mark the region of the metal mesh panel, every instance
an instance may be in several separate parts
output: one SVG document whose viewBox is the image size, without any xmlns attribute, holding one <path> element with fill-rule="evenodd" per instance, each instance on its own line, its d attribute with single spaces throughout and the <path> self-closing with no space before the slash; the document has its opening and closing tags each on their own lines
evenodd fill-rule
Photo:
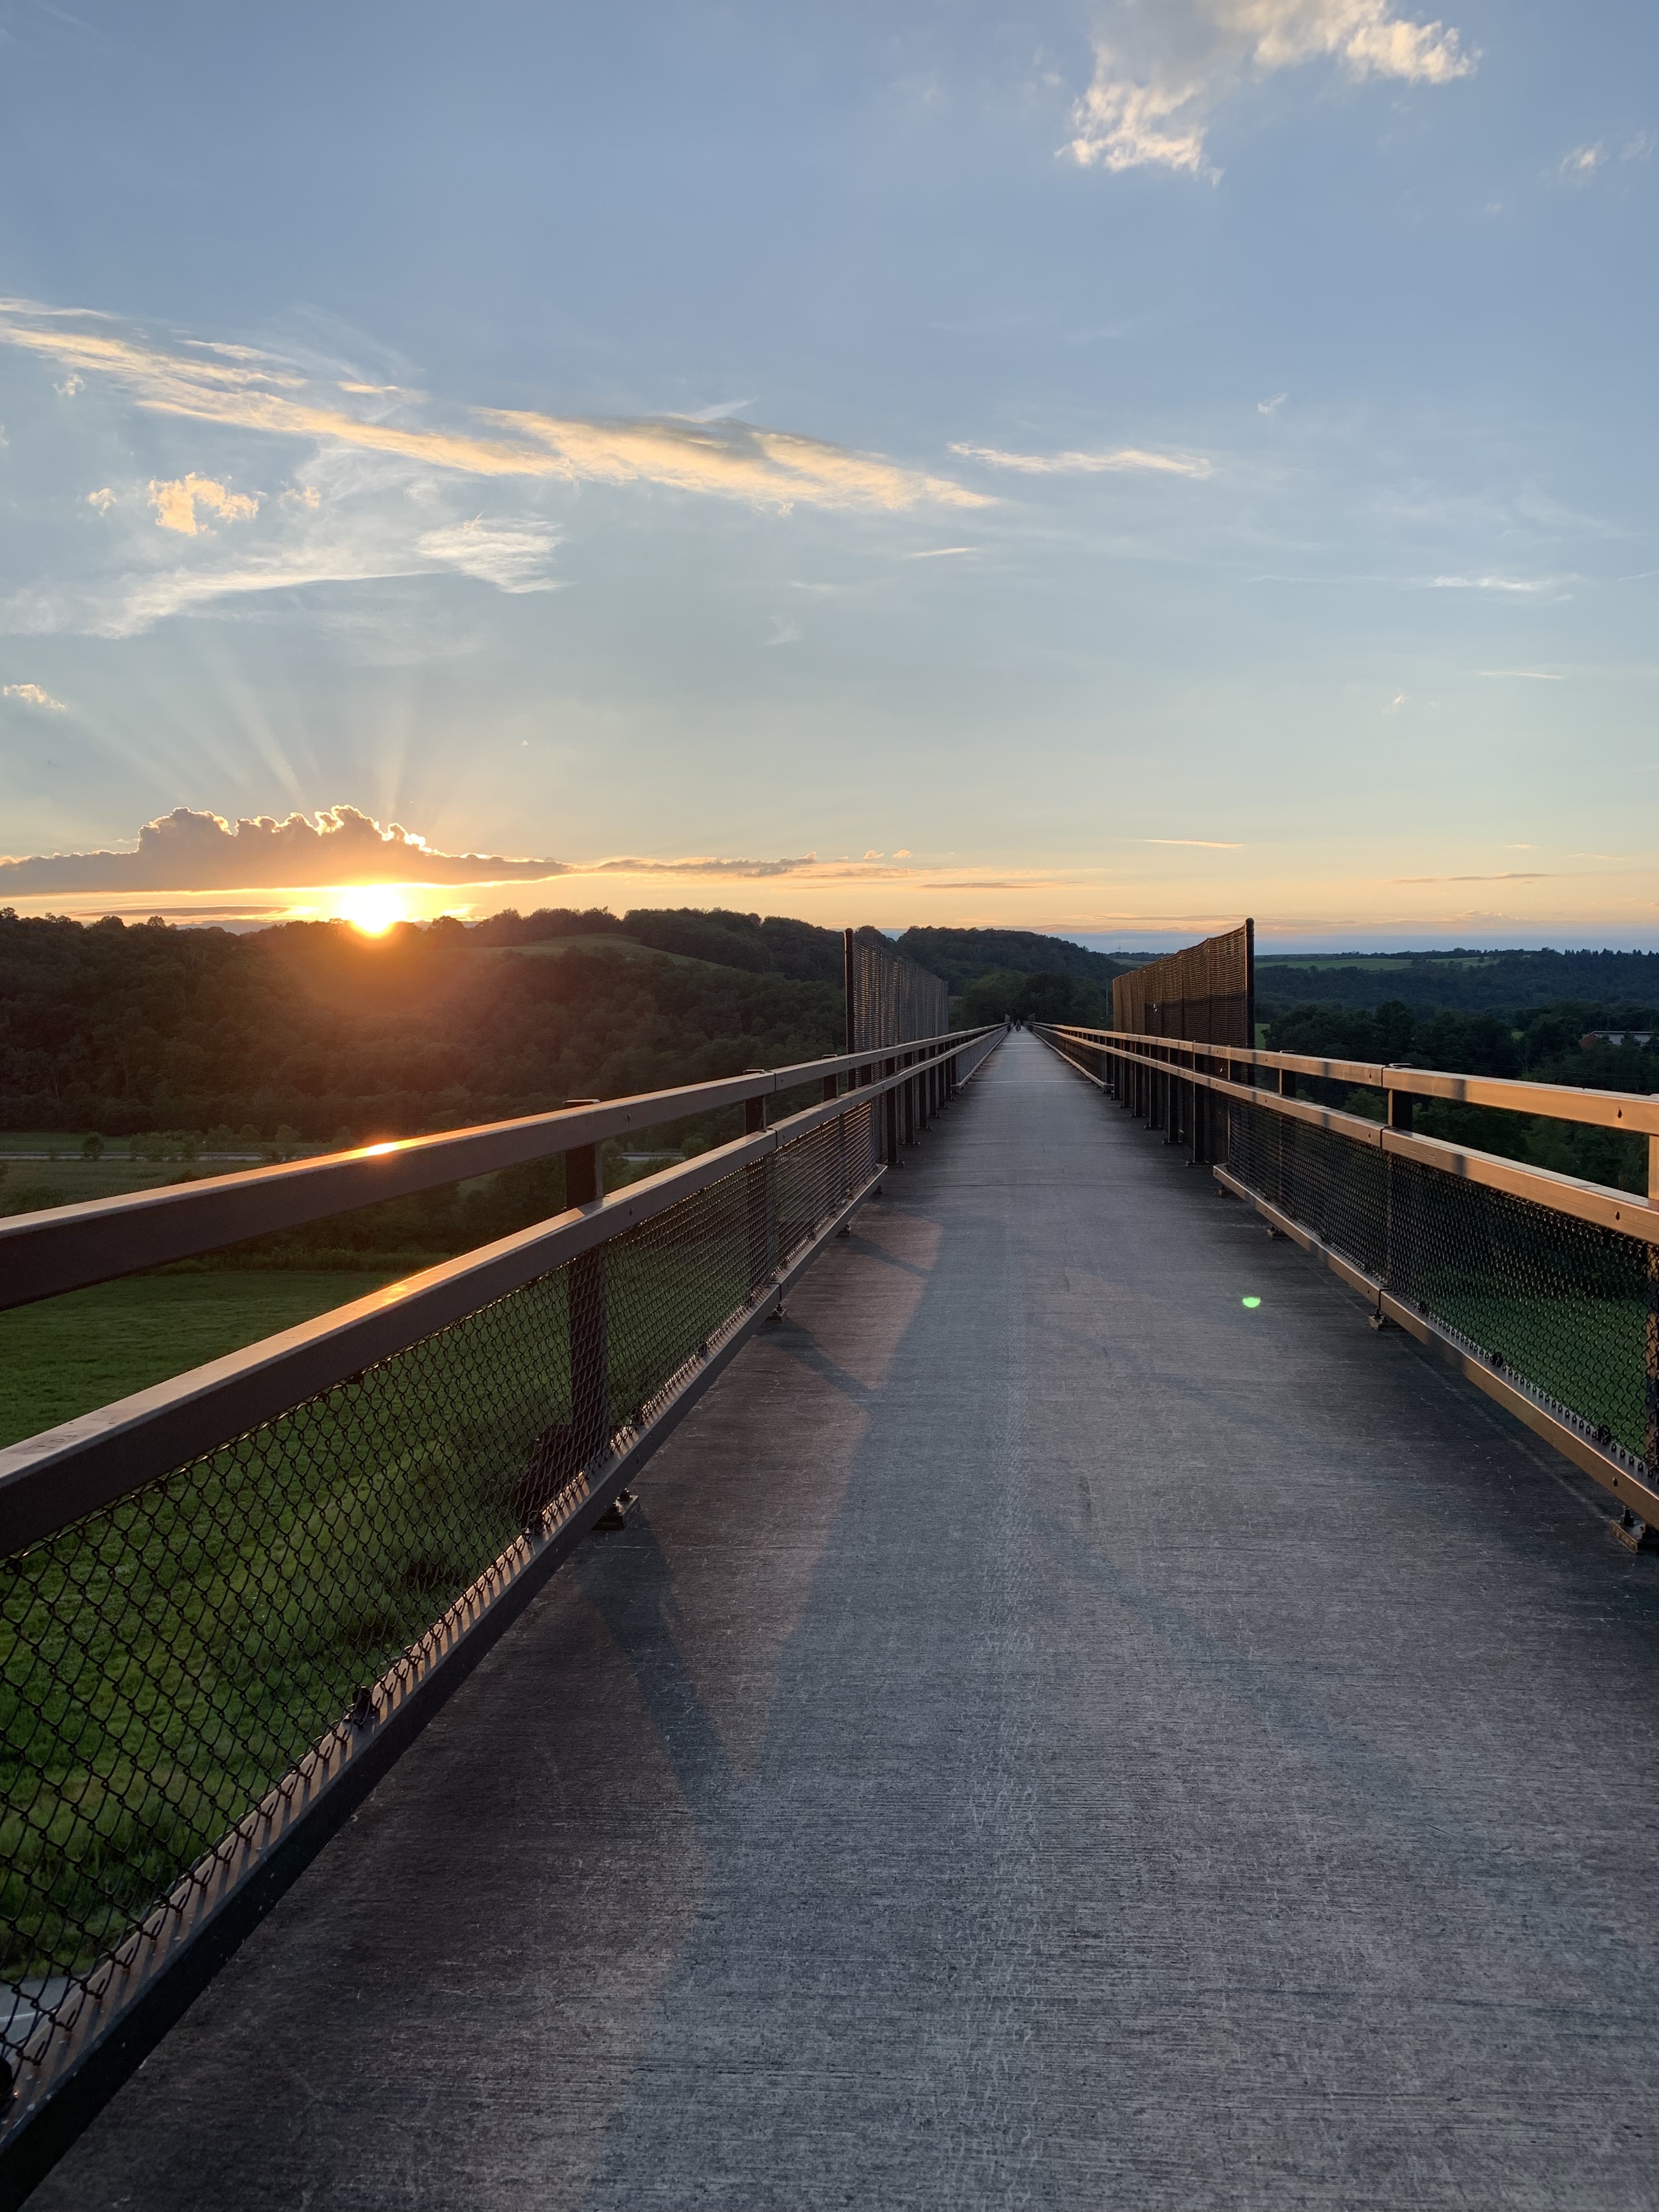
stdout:
<svg viewBox="0 0 1659 2212">
<path fill-rule="evenodd" d="M 1659 1246 L 1255 1107 L 1231 1107 L 1229 1166 L 1244 1184 L 1358 1266 L 1394 1296 L 1518 1382 L 1579 1431 L 1659 1472 Z"/>
<path fill-rule="evenodd" d="M 1374 1279 L 1382 1279 L 1387 1254 L 1387 1164 L 1380 1150 L 1259 1108 L 1232 1104 L 1229 1107 L 1228 1165 L 1242 1180 Z"/>
<path fill-rule="evenodd" d="M 949 1029 L 949 988 L 945 981 L 893 952 L 879 940 L 849 930 L 845 933 L 844 951 L 847 1007 L 846 1048 L 850 1053 L 943 1036 Z"/>
<path fill-rule="evenodd" d="M 1113 979 L 1113 1025 L 1119 1032 L 1254 1046 L 1254 922 L 1248 921 L 1240 928 L 1214 937 Z"/>
<path fill-rule="evenodd" d="M 374 1683 L 414 1659 L 436 1622 L 531 1527 L 559 1512 L 574 1480 L 651 1419 L 769 1291 L 778 1270 L 869 1180 L 877 1165 L 878 1105 L 860 1104 L 631 1230 L 4 1563 L 0 1607 L 0 2050 L 19 2056 L 73 2013 L 96 1966 L 159 1907 L 177 1911 L 212 1870 L 212 1851 L 271 1790 L 301 1786 L 296 1771 Z"/>
</svg>

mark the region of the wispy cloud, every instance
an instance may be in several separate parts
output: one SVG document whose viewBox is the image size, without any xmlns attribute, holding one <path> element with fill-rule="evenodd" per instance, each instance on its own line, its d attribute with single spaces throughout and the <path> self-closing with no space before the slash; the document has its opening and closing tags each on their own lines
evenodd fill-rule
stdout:
<svg viewBox="0 0 1659 2212">
<path fill-rule="evenodd" d="M 66 712 L 64 702 L 52 696 L 41 687 L 31 682 L 7 684 L 0 687 L 0 696 L 33 708 L 55 712 Z"/>
<path fill-rule="evenodd" d="M 1272 416 L 1284 404 L 1289 397 L 1288 392 L 1281 391 L 1267 400 L 1257 402 L 1257 411 L 1263 416 Z"/>
<path fill-rule="evenodd" d="M 117 495 L 110 487 L 103 487 L 85 495 L 85 502 L 100 515 L 106 514 L 116 503 Z"/>
<path fill-rule="evenodd" d="M 1571 578 L 1517 578 L 1489 574 L 1474 576 L 1440 574 L 1426 580 L 1430 588 L 1439 589 L 1486 591 L 1517 594 L 1534 594 L 1558 590 L 1567 583 L 1577 580 Z"/>
<path fill-rule="evenodd" d="M 1421 24 L 1395 12 L 1389 0 L 1160 0 L 1157 9 L 1116 8 L 1108 32 L 1097 40 L 1092 82 L 1072 110 L 1073 137 L 1060 150 L 1081 166 L 1117 173 L 1146 166 L 1216 179 L 1206 154 L 1206 129 L 1216 107 L 1250 82 L 1321 59 L 1334 62 L 1354 81 L 1373 76 L 1440 86 L 1471 72 L 1477 57 L 1462 46 L 1458 31 L 1437 21 Z"/>
<path fill-rule="evenodd" d="M 1194 838 L 1164 838 L 1150 837 L 1128 840 L 1133 843 L 1171 847 L 1186 847 L 1206 849 L 1231 850 L 1243 849 L 1243 843 L 1238 842 L 1200 840 Z"/>
<path fill-rule="evenodd" d="M 751 396 L 714 404 L 702 409 L 686 413 L 677 418 L 695 423 L 708 423 L 729 419 L 755 404 L 755 398 Z"/>
<path fill-rule="evenodd" d="M 1422 876 L 1388 879 L 1395 884 L 1432 884 L 1465 883 L 1530 882 L 1557 879 L 1553 872 L 1507 872 L 1495 874 L 1463 874 L 1437 876 Z"/>
<path fill-rule="evenodd" d="M 1208 477 L 1215 472 L 1213 464 L 1207 459 L 1186 454 L 1127 448 L 1101 453 L 1066 451 L 1051 454 L 1034 454 L 957 442 L 950 447 L 951 453 L 994 467 L 1029 475 L 1048 477 L 1144 471 L 1198 478 Z"/>
<path fill-rule="evenodd" d="M 1515 670 L 1486 670 L 1477 672 L 1483 678 L 1505 678 L 1560 683 L 1565 679 L 1561 675 L 1541 671 L 1513 669 Z"/>
<path fill-rule="evenodd" d="M 145 410 L 327 445 L 352 447 L 480 477 L 520 477 L 661 488 L 726 497 L 782 511 L 798 504 L 866 511 L 987 505 L 987 497 L 941 477 L 807 436 L 726 421 L 703 424 L 672 419 L 598 420 L 489 409 L 469 410 L 483 433 L 439 422 L 376 419 L 344 410 L 335 398 L 340 385 L 321 387 L 294 364 L 244 349 L 173 349 L 135 333 L 18 301 L 0 302 L 0 341 L 51 358 L 77 374 L 107 380 Z"/>
<path fill-rule="evenodd" d="M 482 515 L 459 524 L 423 533 L 416 541 L 418 550 L 428 557 L 512 594 L 558 589 L 560 582 L 547 573 L 547 563 L 561 538 L 557 532 L 532 520 L 489 522 Z"/>
<path fill-rule="evenodd" d="M 920 550 L 907 554 L 905 557 L 911 560 L 923 560 L 971 555 L 981 549 L 968 545 L 952 545 L 945 547 Z"/>
<path fill-rule="evenodd" d="M 1545 175 L 1548 180 L 1570 187 L 1585 185 L 1615 160 L 1624 164 L 1650 159 L 1656 147 L 1656 134 L 1647 130 L 1635 133 L 1615 153 L 1604 138 L 1572 148 Z"/>
<path fill-rule="evenodd" d="M 258 512 L 258 495 L 230 493 L 221 483 L 191 473 L 182 479 L 167 482 L 149 481 L 147 495 L 155 510 L 157 526 L 185 536 L 196 536 L 204 527 L 199 519 L 202 509 L 226 521 L 250 520 Z"/>
<path fill-rule="evenodd" d="M 1561 157 L 1552 173 L 1556 182 L 1569 185 L 1582 185 L 1589 181 L 1608 159 L 1605 143 L 1596 142 L 1572 149 Z"/>
</svg>

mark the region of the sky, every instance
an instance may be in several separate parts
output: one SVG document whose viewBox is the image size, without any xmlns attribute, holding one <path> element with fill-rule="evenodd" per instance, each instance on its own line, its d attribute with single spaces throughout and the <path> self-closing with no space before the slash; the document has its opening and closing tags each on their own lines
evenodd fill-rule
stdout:
<svg viewBox="0 0 1659 2212">
<path fill-rule="evenodd" d="M 488 914 L 505 905 L 726 905 L 841 923 L 1004 925 L 1161 948 L 1255 915 L 1263 950 L 1496 943 L 1659 946 L 1659 524 L 1656 524 L 1659 11 L 1634 1 L 1473 0 L 1440 17 L 1376 0 L 1107 0 L 1097 5 L 526 5 L 291 0 L 281 9 L 0 0 L 0 899 L 20 909 L 240 920 L 351 910 L 339 887 L 374 884 L 384 912 Z"/>
</svg>

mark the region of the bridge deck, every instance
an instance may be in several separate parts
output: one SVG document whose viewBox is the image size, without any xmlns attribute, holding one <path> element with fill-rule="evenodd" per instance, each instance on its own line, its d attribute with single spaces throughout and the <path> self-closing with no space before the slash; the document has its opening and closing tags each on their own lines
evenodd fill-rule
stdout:
<svg viewBox="0 0 1659 2212">
<path fill-rule="evenodd" d="M 590 1541 L 38 2193 L 43 2212 L 542 2208 L 1121 2206 L 1649 2206 L 1659 2202 L 1651 2061 L 1659 2020 L 1652 1912 L 1659 1565 L 1619 1553 L 1589 1486 L 1402 1337 L 1374 1337 L 1353 1299 L 1024 1036 L 1012 1040 L 651 1467 L 635 1524 Z"/>
</svg>

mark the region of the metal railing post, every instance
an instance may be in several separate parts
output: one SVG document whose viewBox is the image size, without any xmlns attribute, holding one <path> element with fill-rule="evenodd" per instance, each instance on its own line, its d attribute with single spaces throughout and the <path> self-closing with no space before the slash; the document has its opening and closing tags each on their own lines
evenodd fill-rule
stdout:
<svg viewBox="0 0 1659 2212">
<path fill-rule="evenodd" d="M 609 1339 L 605 1247 L 599 1246 L 571 1261 L 568 1279 L 568 1325 L 572 1409 L 569 1474 L 580 1470 L 603 1451 L 611 1437 Z M 583 1207 L 604 1198 L 602 1150 L 597 1143 L 569 1149 L 563 1156 L 566 1206 Z M 585 1106 L 599 1103 L 590 1098 L 568 1101 L 568 1104 Z"/>
<path fill-rule="evenodd" d="M 767 1201 L 769 1162 L 764 1158 L 750 1164 L 744 1171 L 746 1229 L 749 1288 L 750 1295 L 771 1273 Z M 749 1136 L 763 1133 L 767 1127 L 765 1095 L 744 1102 L 744 1135 Z M 751 1068 L 746 1073 L 759 1074 L 767 1071 Z"/>
<path fill-rule="evenodd" d="M 895 1086 L 884 1091 L 883 1102 L 885 1160 L 890 1166 L 897 1167 L 900 1164 L 900 1133 L 898 1089 Z M 896 1056 L 884 1062 L 884 1076 L 890 1077 L 898 1072 Z"/>
</svg>

